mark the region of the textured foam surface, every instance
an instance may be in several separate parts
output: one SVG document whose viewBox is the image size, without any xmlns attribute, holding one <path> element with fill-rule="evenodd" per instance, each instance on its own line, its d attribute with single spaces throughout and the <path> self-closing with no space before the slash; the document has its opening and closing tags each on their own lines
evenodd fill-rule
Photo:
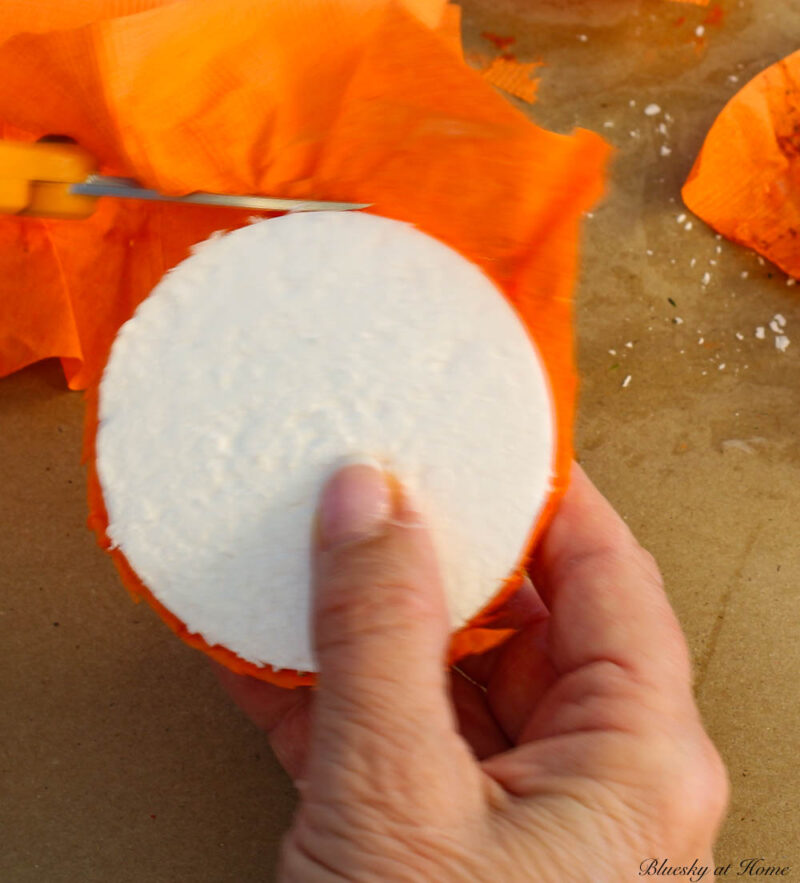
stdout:
<svg viewBox="0 0 800 883">
<path fill-rule="evenodd" d="M 267 220 L 211 240 L 166 276 L 117 336 L 100 388 L 97 466 L 109 518 L 108 534 L 156 598 L 210 644 L 221 644 L 252 663 L 314 671 L 309 632 L 310 532 L 317 497 L 326 478 L 348 456 L 371 455 L 398 476 L 431 526 L 455 628 L 467 621 L 495 594 L 517 564 L 550 489 L 554 444 L 553 413 L 541 361 L 522 323 L 493 283 L 465 258 L 409 225 L 362 213 L 308 213 Z"/>
</svg>

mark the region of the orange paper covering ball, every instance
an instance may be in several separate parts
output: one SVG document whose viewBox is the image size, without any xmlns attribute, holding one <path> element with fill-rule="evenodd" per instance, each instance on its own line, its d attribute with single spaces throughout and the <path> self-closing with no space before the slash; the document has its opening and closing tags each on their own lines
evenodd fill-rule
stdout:
<svg viewBox="0 0 800 883">
<path fill-rule="evenodd" d="M 327 211 L 274 218 L 212 239 L 167 275 L 118 334 L 100 384 L 95 465 L 108 519 L 106 533 L 156 598 L 207 643 L 223 646 L 252 666 L 311 671 L 317 669 L 308 628 L 311 615 L 311 541 L 319 492 L 336 467 L 354 458 L 384 468 L 413 499 L 430 531 L 454 629 L 463 626 L 511 580 L 516 586 L 534 527 L 549 495 L 554 453 L 554 411 L 544 367 L 528 330 L 493 283 L 473 263 L 410 225 L 366 213 Z"/>
<path fill-rule="evenodd" d="M 88 4 L 53 4 L 50 28 L 46 4 L 37 4 L 37 28 L 27 27 L 24 12 L 0 14 L 0 80 L 0 122 L 3 136 L 30 140 L 52 132 L 72 137 L 96 157 L 101 171 L 135 177 L 143 184 L 173 194 L 202 190 L 370 203 L 375 213 L 410 223 L 455 249 L 483 270 L 512 303 L 539 347 L 553 392 L 557 441 L 553 487 L 537 530 L 547 522 L 565 488 L 570 465 L 575 381 L 572 351 L 571 301 L 580 217 L 600 195 L 608 145 L 585 130 L 566 137 L 539 129 L 465 65 L 453 44 L 454 9 L 440 0 L 275 2 L 207 0 L 203 3 L 102 3 Z M 106 516 L 93 465 L 96 385 L 117 329 L 192 244 L 247 222 L 247 213 L 191 206 L 101 200 L 97 212 L 85 222 L 0 217 L 0 374 L 48 356 L 60 356 L 71 388 L 90 388 L 85 453 L 89 463 L 90 522 L 107 547 Z M 243 664 L 222 647 L 210 648 L 153 599 L 117 549 L 112 554 L 127 587 L 152 604 L 175 631 L 232 668 L 287 686 L 302 682 L 296 675 Z M 511 584 L 452 641 L 452 658 L 488 647 L 509 633 L 492 629 L 493 612 L 515 586 Z"/>
</svg>

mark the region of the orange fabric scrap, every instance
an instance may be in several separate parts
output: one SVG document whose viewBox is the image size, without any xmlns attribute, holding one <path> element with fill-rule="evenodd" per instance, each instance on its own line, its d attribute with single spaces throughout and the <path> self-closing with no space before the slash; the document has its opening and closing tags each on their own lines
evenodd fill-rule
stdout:
<svg viewBox="0 0 800 883">
<path fill-rule="evenodd" d="M 541 62 L 519 62 L 513 59 L 500 56 L 493 59 L 487 68 L 481 71 L 486 81 L 512 95 L 530 103 L 534 103 L 538 89 L 538 82 L 533 73 L 541 66 Z"/>
<path fill-rule="evenodd" d="M 800 278 L 800 55 L 799 51 L 768 68 L 746 85 L 725 107 L 713 125 L 682 191 L 687 207 L 727 238 L 754 249 L 793 277 Z"/>
<path fill-rule="evenodd" d="M 0 45 L 0 119 L 5 137 L 34 138 L 53 132 L 73 137 L 96 156 L 103 171 L 136 177 L 145 185 L 174 195 L 200 190 L 367 202 L 377 214 L 410 222 L 461 252 L 495 280 L 529 327 L 545 360 L 556 409 L 557 446 L 553 492 L 531 539 L 532 545 L 564 492 L 571 462 L 575 379 L 572 349 L 571 303 L 580 216 L 600 196 L 608 147 L 600 137 L 582 130 L 566 137 L 538 128 L 505 101 L 454 50 L 455 16 L 443 0 L 274 0 L 128 3 L 134 14 L 115 15 L 121 0 L 94 1 L 92 20 L 87 22 L 82 1 L 72 0 L 73 23 L 64 21 L 64 6 L 53 5 L 56 30 L 20 33 Z M 165 272 L 188 254 L 189 246 L 218 229 L 242 226 L 250 213 L 183 205 L 135 203 L 107 199 L 86 222 L 0 218 L 0 374 L 47 356 L 61 356 L 71 388 L 90 388 L 85 452 L 89 462 L 90 524 L 108 549 L 107 517 L 94 466 L 97 383 L 114 334 Z M 110 551 L 128 589 L 147 600 L 182 638 L 238 671 L 288 686 L 310 682 L 295 673 L 254 667 L 222 647 L 210 647 L 154 599 L 117 548 Z M 519 573 L 472 623 L 453 638 L 451 658 L 485 649 L 508 635 L 507 629 L 492 628 L 494 611 L 519 584 Z M 0 10 L 0 32 L 11 27 L 7 5 Z M 36 2 L 40 16 L 52 5 Z"/>
</svg>

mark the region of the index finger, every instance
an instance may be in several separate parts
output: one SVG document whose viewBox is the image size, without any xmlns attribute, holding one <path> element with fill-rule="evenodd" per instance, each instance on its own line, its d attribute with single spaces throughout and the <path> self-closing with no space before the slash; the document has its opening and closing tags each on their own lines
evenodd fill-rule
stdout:
<svg viewBox="0 0 800 883">
<path fill-rule="evenodd" d="M 691 667 L 685 639 L 665 592 L 661 576 L 653 557 L 639 545 L 629 528 L 577 463 L 573 463 L 570 485 L 557 512 L 537 548 L 529 569 L 535 586 L 550 610 L 549 653 L 553 664 L 561 676 L 598 661 L 614 662 L 636 679 L 672 691 L 690 687 Z"/>
</svg>

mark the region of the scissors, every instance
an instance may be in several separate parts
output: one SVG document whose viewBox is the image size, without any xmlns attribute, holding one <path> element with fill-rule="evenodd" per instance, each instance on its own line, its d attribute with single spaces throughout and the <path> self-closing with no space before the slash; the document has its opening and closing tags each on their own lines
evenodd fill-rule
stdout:
<svg viewBox="0 0 800 883">
<path fill-rule="evenodd" d="M 259 196 L 196 192 L 182 196 L 170 196 L 142 187 L 133 179 L 101 175 L 96 172 L 97 165 L 92 156 L 77 144 L 59 139 L 30 142 L 0 140 L 0 213 L 64 219 L 81 219 L 90 216 L 95 209 L 97 200 L 100 196 L 197 204 L 280 212 L 345 211 L 367 208 L 368 204 L 278 198 Z"/>
</svg>

